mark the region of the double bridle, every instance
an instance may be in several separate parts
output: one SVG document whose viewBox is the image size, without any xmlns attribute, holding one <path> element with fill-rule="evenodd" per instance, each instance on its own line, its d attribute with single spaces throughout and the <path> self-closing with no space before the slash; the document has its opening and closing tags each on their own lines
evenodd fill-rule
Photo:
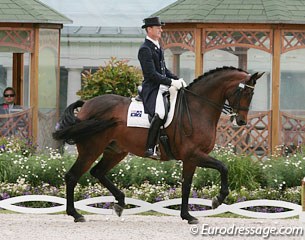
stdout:
<svg viewBox="0 0 305 240">
<path fill-rule="evenodd" d="M 178 103 L 177 101 L 179 112 L 178 110 L 179 115 L 178 120 L 178 126 L 181 131 L 182 127 L 182 117 L 186 114 L 191 127 L 191 131 L 189 133 L 185 133 L 185 130 L 184 132 L 185 136 L 191 136 L 193 131 L 192 126 L 192 119 L 190 113 L 189 108 L 186 97 L 185 98 L 185 93 L 189 93 L 203 101 L 207 103 L 218 110 L 230 116 L 233 118 L 238 116 L 238 111 L 242 110 L 243 111 L 248 111 L 250 107 L 246 107 L 240 106 L 240 104 L 242 96 L 246 94 L 245 90 L 248 88 L 252 89 L 252 90 L 250 94 L 248 94 L 251 99 L 254 93 L 254 86 L 253 86 L 246 84 L 246 79 L 243 83 L 239 83 L 239 84 L 233 92 L 226 97 L 227 101 L 228 100 L 232 97 L 234 97 L 234 101 L 231 107 L 229 104 L 227 104 L 221 105 L 210 100 L 193 92 L 186 88 L 181 88 L 179 94 Z"/>
<path fill-rule="evenodd" d="M 232 105 L 224 104 L 223 108 L 223 112 L 232 116 L 236 116 L 238 115 L 238 111 L 242 110 L 243 111 L 248 111 L 250 107 L 246 107 L 240 106 L 240 104 L 242 96 L 246 94 L 245 92 L 246 88 L 248 88 L 252 89 L 251 93 L 249 94 L 247 94 L 249 99 L 251 99 L 254 93 L 254 86 L 249 85 L 244 82 L 245 83 L 239 83 L 239 84 L 235 90 L 227 97 L 227 101 L 228 100 L 233 96 L 235 97 Z M 224 110 L 228 111 L 229 112 L 224 112 Z"/>
<path fill-rule="evenodd" d="M 190 93 L 195 96 L 199 98 L 200 98 L 200 100 L 205 102 L 209 104 L 218 110 L 222 111 L 223 113 L 232 115 L 233 114 L 237 115 L 238 111 L 242 110 L 244 111 L 248 111 L 250 107 L 246 107 L 240 106 L 240 102 L 242 97 L 245 93 L 246 88 L 248 88 L 252 89 L 252 90 L 248 97 L 251 99 L 254 93 L 254 86 L 249 85 L 244 82 L 240 83 L 232 93 L 228 95 L 226 99 L 228 100 L 232 97 L 235 97 L 233 104 L 230 105 L 225 103 L 224 105 L 221 105 L 212 101 L 193 92 L 186 88 L 182 88 L 180 92 L 180 94 L 184 97 L 183 91 Z"/>
</svg>

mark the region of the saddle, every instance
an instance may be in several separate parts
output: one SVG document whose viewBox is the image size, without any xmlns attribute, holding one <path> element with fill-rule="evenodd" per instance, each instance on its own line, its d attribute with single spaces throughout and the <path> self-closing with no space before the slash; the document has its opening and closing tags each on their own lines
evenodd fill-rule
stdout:
<svg viewBox="0 0 305 240">
<path fill-rule="evenodd" d="M 167 155 L 171 159 L 175 159 L 171 151 L 171 150 L 167 134 L 165 132 L 165 128 L 169 126 L 173 119 L 176 102 L 178 93 L 174 87 L 170 87 L 168 92 L 163 93 L 163 100 L 165 108 L 165 115 L 159 135 L 159 141 L 162 145 Z M 150 122 L 149 115 L 144 112 L 144 108 L 141 97 L 141 87 L 138 87 L 138 96 L 133 98 L 128 110 L 127 123 L 127 127 L 135 127 L 150 128 Z"/>
<path fill-rule="evenodd" d="M 167 91 L 163 93 L 163 101 L 165 109 L 165 114 L 164 118 L 162 122 L 163 128 L 164 126 L 164 125 L 168 117 L 168 112 L 169 114 L 171 104 L 170 101 L 170 93 L 171 92 Z M 141 94 L 142 88 L 142 86 L 138 86 L 138 94 L 135 98 L 136 101 L 142 102 Z M 151 118 L 152 118 L 149 114 L 148 116 L 149 122 L 151 122 Z"/>
</svg>

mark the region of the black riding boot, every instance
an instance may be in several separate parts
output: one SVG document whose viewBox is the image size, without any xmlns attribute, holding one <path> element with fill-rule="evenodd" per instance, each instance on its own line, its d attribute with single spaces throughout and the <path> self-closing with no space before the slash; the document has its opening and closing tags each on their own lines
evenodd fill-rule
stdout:
<svg viewBox="0 0 305 240">
<path fill-rule="evenodd" d="M 162 124 L 162 119 L 160 119 L 158 114 L 155 114 L 151 121 L 151 124 L 149 129 L 147 142 L 146 146 L 145 157 L 152 157 L 156 158 L 157 157 L 155 153 L 154 155 L 154 150 L 156 143 L 157 145 L 157 140 L 160 128 Z"/>
</svg>

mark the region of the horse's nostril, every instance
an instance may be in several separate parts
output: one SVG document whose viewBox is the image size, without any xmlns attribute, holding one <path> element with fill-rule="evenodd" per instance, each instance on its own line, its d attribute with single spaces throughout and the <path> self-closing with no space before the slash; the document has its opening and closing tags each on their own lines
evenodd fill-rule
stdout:
<svg viewBox="0 0 305 240">
<path fill-rule="evenodd" d="M 246 121 L 242 120 L 239 120 L 238 123 L 239 127 L 240 126 L 246 125 Z"/>
<path fill-rule="evenodd" d="M 239 115 L 236 119 L 237 124 L 240 126 L 246 125 L 246 122 L 244 118 L 243 117 Z"/>
</svg>

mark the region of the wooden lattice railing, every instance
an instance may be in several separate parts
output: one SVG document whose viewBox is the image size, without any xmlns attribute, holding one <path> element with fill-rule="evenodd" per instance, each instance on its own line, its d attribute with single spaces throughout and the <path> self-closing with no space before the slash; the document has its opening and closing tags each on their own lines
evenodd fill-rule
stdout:
<svg viewBox="0 0 305 240">
<path fill-rule="evenodd" d="M 271 112 L 265 111 L 260 112 L 253 112 L 249 113 L 248 118 L 248 124 L 244 126 L 236 126 L 231 123 L 230 117 L 226 116 L 222 116 L 219 121 L 217 129 L 216 144 L 223 147 L 233 147 L 234 151 L 238 154 L 254 155 L 259 158 L 266 156 L 270 153 L 270 125 Z"/>
<path fill-rule="evenodd" d="M 20 49 L 24 50 L 28 52 L 32 52 L 34 48 L 34 30 L 30 28 L 21 28 L 15 29 L 11 27 L 0 27 L 0 46 L 14 47 Z"/>
<path fill-rule="evenodd" d="M 283 148 L 284 154 L 294 153 L 302 150 L 301 145 L 305 144 L 305 111 L 301 112 L 295 112 L 291 113 L 283 112 L 280 113 L 281 125 L 281 140 Z"/>
<path fill-rule="evenodd" d="M 32 110 L 30 107 L 30 109 L 18 111 L 19 112 L 8 114 L 1 114 L 0 117 L 0 135 L 3 136 L 8 137 L 13 135 L 15 136 L 19 136 L 27 138 L 32 136 Z"/>
<path fill-rule="evenodd" d="M 282 30 L 281 32 L 282 36 L 282 53 L 298 49 L 300 49 L 304 48 L 305 44 L 304 38 L 305 40 L 305 34 L 304 30 L 296 30 L 290 31 L 286 30 Z"/>
<path fill-rule="evenodd" d="M 183 49 L 187 49 L 190 51 L 194 52 L 195 50 L 195 37 L 194 30 L 190 29 L 181 29 L 177 30 L 167 30 L 163 32 L 162 36 L 161 43 L 164 49 L 176 47 L 180 47 Z"/>
<path fill-rule="evenodd" d="M 255 29 L 249 30 L 237 29 L 233 31 L 225 29 L 206 29 L 206 31 L 203 31 L 203 37 L 204 41 L 202 43 L 202 52 L 209 51 L 215 49 L 221 49 L 229 47 L 237 47 L 235 46 L 243 47 L 254 48 L 262 50 L 268 52 L 272 52 L 272 47 L 270 43 L 272 38 L 272 32 L 268 29 L 264 29 L 266 30 L 261 29 L 253 30 Z"/>
</svg>

